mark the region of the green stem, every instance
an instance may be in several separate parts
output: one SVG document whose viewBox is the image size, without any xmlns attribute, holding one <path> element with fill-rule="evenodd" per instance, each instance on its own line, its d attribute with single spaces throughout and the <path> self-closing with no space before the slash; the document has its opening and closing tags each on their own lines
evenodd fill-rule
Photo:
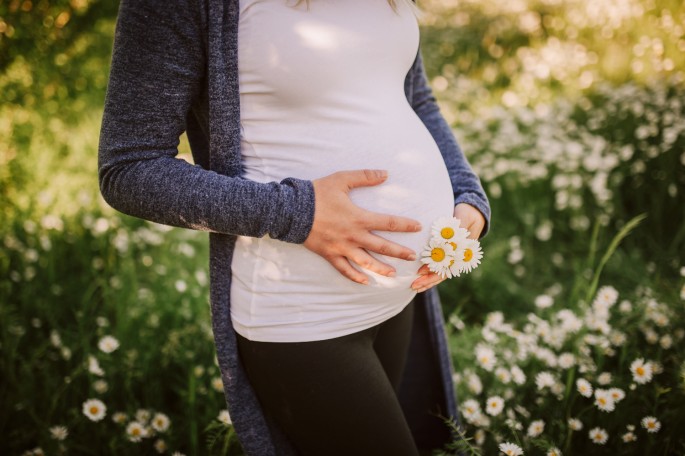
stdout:
<svg viewBox="0 0 685 456">
<path fill-rule="evenodd" d="M 590 286 L 587 291 L 585 299 L 586 303 L 590 303 L 592 298 L 594 297 L 602 270 L 621 242 L 640 222 L 646 218 L 647 214 L 643 213 L 635 217 L 626 223 L 626 224 L 612 240 L 609 247 L 601 259 L 596 269 Z"/>
</svg>

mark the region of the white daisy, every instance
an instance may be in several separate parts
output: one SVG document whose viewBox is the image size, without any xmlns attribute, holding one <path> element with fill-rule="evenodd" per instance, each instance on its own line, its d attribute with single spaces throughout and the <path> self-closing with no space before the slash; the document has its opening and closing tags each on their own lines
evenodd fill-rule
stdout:
<svg viewBox="0 0 685 456">
<path fill-rule="evenodd" d="M 598 407 L 599 410 L 607 412 L 612 412 L 615 408 L 615 404 L 613 398 L 608 390 L 600 389 L 595 390 L 595 400 L 594 404 Z"/>
<path fill-rule="evenodd" d="M 105 417 L 106 413 L 106 409 L 105 404 L 101 401 L 97 399 L 89 399 L 83 403 L 82 408 L 82 413 L 92 421 L 100 421 Z"/>
<path fill-rule="evenodd" d="M 583 426 L 582 422 L 579 419 L 575 418 L 571 418 L 568 420 L 569 428 L 573 431 L 578 431 L 582 430 Z"/>
<path fill-rule="evenodd" d="M 616 302 L 618 298 L 618 291 L 614 287 L 610 286 L 602 286 L 598 291 L 595 299 L 595 303 L 605 307 L 609 307 L 613 306 Z"/>
<path fill-rule="evenodd" d="M 113 414 L 112 419 L 115 423 L 119 424 L 123 424 L 128 420 L 128 416 L 124 413 L 120 412 L 117 412 Z"/>
<path fill-rule="evenodd" d="M 143 438 L 147 437 L 147 432 L 143 424 L 137 421 L 133 421 L 128 424 L 126 428 L 126 432 L 128 439 L 132 442 L 140 442 Z"/>
<path fill-rule="evenodd" d="M 554 385 L 556 381 L 553 375 L 550 372 L 544 371 L 539 373 L 538 373 L 535 379 L 536 385 L 538 390 L 542 390 L 546 387 L 550 387 L 550 388 Z"/>
<path fill-rule="evenodd" d="M 100 366 L 98 361 L 94 356 L 90 355 L 88 358 L 88 371 L 92 374 L 99 376 L 103 376 L 104 372 Z"/>
<path fill-rule="evenodd" d="M 536 297 L 534 301 L 535 306 L 541 309 L 549 308 L 553 305 L 554 301 L 552 297 L 546 294 L 544 294 Z"/>
<path fill-rule="evenodd" d="M 504 407 L 504 399 L 499 396 L 492 396 L 487 399 L 486 404 L 486 413 L 492 416 L 496 416 L 500 414 Z"/>
<path fill-rule="evenodd" d="M 220 421 L 227 425 L 231 425 L 232 421 L 230 416 L 228 410 L 224 409 L 220 413 L 217 418 Z"/>
<path fill-rule="evenodd" d="M 611 373 L 607 372 L 603 372 L 598 376 L 597 381 L 600 385 L 607 385 L 611 383 L 612 379 Z"/>
<path fill-rule="evenodd" d="M 527 431 L 527 435 L 530 437 L 537 437 L 542 434 L 543 430 L 544 432 L 545 422 L 542 420 L 536 420 L 530 423 Z"/>
<path fill-rule="evenodd" d="M 440 217 L 433 222 L 431 229 L 431 233 L 432 237 L 441 239 L 447 242 L 456 242 L 455 251 L 458 246 L 458 241 L 467 238 L 470 234 L 470 232 L 464 228 L 460 226 L 461 220 L 453 217 Z"/>
<path fill-rule="evenodd" d="M 138 409 L 135 414 L 135 419 L 143 424 L 147 424 L 151 417 L 151 413 L 149 410 L 145 409 Z"/>
<path fill-rule="evenodd" d="M 552 447 L 547 451 L 546 456 L 562 456 L 562 452 L 556 447 Z"/>
<path fill-rule="evenodd" d="M 507 384 L 511 381 L 511 375 L 509 371 L 507 369 L 502 367 L 498 367 L 495 371 L 495 375 L 502 383 Z"/>
<path fill-rule="evenodd" d="M 625 393 L 622 389 L 613 387 L 615 388 L 613 388 L 608 389 L 609 393 L 616 404 L 617 403 L 621 401 L 621 400 L 625 398 Z"/>
<path fill-rule="evenodd" d="M 56 440 L 61 441 L 65 440 L 68 435 L 68 431 L 66 427 L 64 426 L 54 426 L 49 429 L 52 438 Z"/>
<path fill-rule="evenodd" d="M 214 390 L 218 392 L 223 392 L 223 382 L 221 377 L 217 377 L 213 378 L 211 383 Z"/>
<path fill-rule="evenodd" d="M 117 339 L 112 336 L 108 335 L 101 338 L 98 344 L 99 349 L 104 352 L 109 354 L 116 350 L 120 345 Z"/>
<path fill-rule="evenodd" d="M 628 313 L 632 311 L 632 306 L 631 302 L 627 300 L 623 300 L 619 305 L 619 311 L 624 314 Z"/>
<path fill-rule="evenodd" d="M 497 360 L 494 350 L 489 347 L 482 344 L 478 344 L 475 349 L 476 360 L 482 368 L 488 371 L 492 371 L 494 367 Z"/>
<path fill-rule="evenodd" d="M 633 376 L 633 379 L 636 383 L 643 384 L 647 383 L 652 380 L 652 372 L 653 374 L 652 366 L 650 362 L 645 362 L 643 358 L 639 358 L 631 363 L 630 370 Z"/>
<path fill-rule="evenodd" d="M 606 443 L 608 439 L 608 434 L 603 428 L 596 427 L 589 431 L 589 437 L 593 442 L 593 443 L 602 445 Z"/>
<path fill-rule="evenodd" d="M 511 371 L 512 377 L 514 382 L 518 385 L 522 385 L 526 382 L 526 377 L 523 371 L 517 366 L 512 366 Z"/>
<path fill-rule="evenodd" d="M 499 448 L 501 452 L 508 456 L 519 456 L 524 454 L 522 448 L 515 444 L 510 442 L 500 443 Z"/>
<path fill-rule="evenodd" d="M 474 437 L 476 444 L 480 446 L 483 445 L 486 436 L 484 431 L 482 430 L 484 429 L 479 429 L 474 433 Z"/>
<path fill-rule="evenodd" d="M 483 258 L 483 254 L 480 243 L 476 240 L 472 239 L 464 239 L 462 242 L 463 248 L 459 248 L 455 250 L 456 261 L 450 266 L 450 269 L 455 276 L 459 276 L 460 273 L 469 273 L 479 265 L 482 258 Z"/>
<path fill-rule="evenodd" d="M 450 268 L 450 264 L 454 259 L 452 255 L 453 250 L 451 245 L 441 240 L 431 239 L 422 254 L 421 262 L 428 265 L 429 270 L 437 274 L 443 278 L 450 278 L 454 276 Z"/>
<path fill-rule="evenodd" d="M 152 419 L 152 426 L 155 431 L 159 432 L 163 432 L 167 431 L 170 425 L 170 421 L 167 415 L 160 413 L 156 413 Z"/>
<path fill-rule="evenodd" d="M 162 453 L 167 452 L 165 451 L 169 448 L 168 447 L 166 443 L 163 439 L 157 439 L 154 443 L 154 447 L 157 452 L 161 454 Z"/>
<path fill-rule="evenodd" d="M 460 410 L 464 416 L 464 417 L 468 419 L 475 415 L 476 413 L 480 412 L 480 406 L 477 401 L 473 399 L 469 399 L 464 402 L 460 408 Z"/>
<path fill-rule="evenodd" d="M 575 363 L 575 357 L 576 356 L 571 353 L 566 352 L 559 355 L 558 360 L 558 366 L 562 368 L 563 369 L 568 369 L 572 367 Z"/>
<path fill-rule="evenodd" d="M 104 394 L 108 389 L 108 384 L 105 380 L 99 379 L 100 380 L 96 380 L 93 384 L 93 387 L 97 393 L 102 394 Z"/>
<path fill-rule="evenodd" d="M 624 434 L 623 434 L 621 438 L 622 438 L 623 442 L 628 443 L 633 442 L 637 440 L 637 436 L 632 432 L 628 432 Z"/>
<path fill-rule="evenodd" d="M 593 389 L 590 383 L 586 380 L 582 378 L 578 378 L 576 382 L 576 386 L 579 393 L 583 396 L 588 398 L 592 396 Z"/>
<path fill-rule="evenodd" d="M 482 391 L 483 387 L 482 382 L 480 378 L 477 374 L 473 373 L 468 376 L 467 381 L 467 386 L 470 391 L 476 395 L 479 395 Z"/>
<path fill-rule="evenodd" d="M 660 430 L 661 424 L 655 417 L 651 416 L 647 416 L 642 419 L 641 422 L 642 427 L 647 430 L 647 432 L 651 433 L 655 433 Z"/>
</svg>

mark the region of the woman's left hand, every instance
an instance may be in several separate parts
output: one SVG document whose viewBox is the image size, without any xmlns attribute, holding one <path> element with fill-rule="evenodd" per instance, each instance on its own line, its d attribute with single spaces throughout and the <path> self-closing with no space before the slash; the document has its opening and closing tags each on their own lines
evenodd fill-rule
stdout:
<svg viewBox="0 0 685 456">
<path fill-rule="evenodd" d="M 455 206 L 454 213 L 454 217 L 460 219 L 462 227 L 466 228 L 470 233 L 469 238 L 478 239 L 485 225 L 485 219 L 481 212 L 473 206 L 465 203 L 460 203 Z M 412 283 L 411 288 L 418 292 L 423 292 L 439 284 L 445 279 L 429 270 L 428 265 L 423 264 L 416 273 L 421 276 Z"/>
</svg>

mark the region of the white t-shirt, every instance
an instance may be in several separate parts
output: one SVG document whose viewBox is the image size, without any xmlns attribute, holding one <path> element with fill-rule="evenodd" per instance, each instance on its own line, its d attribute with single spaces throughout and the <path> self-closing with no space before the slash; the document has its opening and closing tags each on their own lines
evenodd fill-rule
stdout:
<svg viewBox="0 0 685 456">
<path fill-rule="evenodd" d="M 453 192 L 448 173 L 436 143 L 406 99 L 403 83 L 417 53 L 420 28 L 410 6 L 399 0 L 397 15 L 386 0 L 311 0 L 308 11 L 304 2 L 295 9 L 293 0 L 241 0 L 238 38 L 241 130 L 241 146 L 245 178 L 264 183 L 291 177 L 313 180 L 342 170 L 388 169 L 388 178 L 382 185 L 352 189 L 349 194 L 352 201 L 363 209 L 413 218 L 421 222 L 423 231 L 415 233 L 378 232 L 383 237 L 415 250 L 417 261 L 408 261 L 371 253 L 396 268 L 396 277 L 388 278 L 363 269 L 370 279 L 366 286 L 347 279 L 324 259 L 301 245 L 268 238 L 238 237 L 232 261 L 231 316 L 235 330 L 249 340 L 275 342 L 315 341 L 338 337 L 367 329 L 398 314 L 416 294 L 409 285 L 418 277 L 420 253 L 430 237 L 430 226 L 437 217 L 453 215 Z"/>
</svg>

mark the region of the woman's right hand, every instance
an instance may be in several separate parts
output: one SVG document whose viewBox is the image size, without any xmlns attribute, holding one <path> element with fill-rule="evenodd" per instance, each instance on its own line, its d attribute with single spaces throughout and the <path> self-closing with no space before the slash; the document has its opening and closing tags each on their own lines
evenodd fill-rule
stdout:
<svg viewBox="0 0 685 456">
<path fill-rule="evenodd" d="M 420 223 L 413 219 L 368 211 L 356 206 L 347 195 L 352 188 L 379 185 L 387 179 L 387 171 L 379 170 L 356 170 L 338 172 L 313 181 L 315 196 L 315 211 L 313 225 L 309 235 L 304 242 L 305 247 L 326 259 L 343 275 L 353 281 L 363 284 L 368 284 L 368 277 L 353 267 L 351 263 L 385 276 L 394 276 L 395 272 L 394 268 L 374 258 L 369 251 L 410 261 L 416 260 L 416 253 L 408 248 L 387 240 L 370 231 L 417 232 L 421 230 Z"/>
</svg>

